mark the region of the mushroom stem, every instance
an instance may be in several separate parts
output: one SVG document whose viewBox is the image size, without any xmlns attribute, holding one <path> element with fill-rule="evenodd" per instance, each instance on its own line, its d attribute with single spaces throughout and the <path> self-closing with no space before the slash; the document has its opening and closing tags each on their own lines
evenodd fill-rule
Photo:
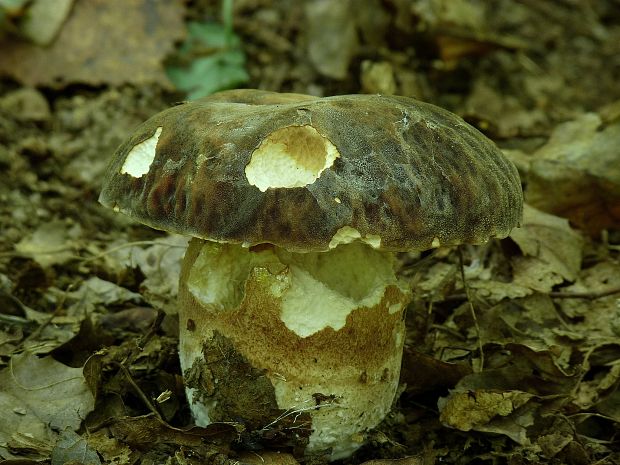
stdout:
<svg viewBox="0 0 620 465">
<path fill-rule="evenodd" d="M 341 245 L 327 252 L 294 253 L 268 244 L 251 247 L 192 239 L 184 260 L 179 289 L 180 339 L 180 358 L 189 401 L 197 424 L 226 421 L 242 422 L 253 437 L 264 439 L 285 434 L 289 442 L 304 449 L 305 454 L 330 454 L 331 460 L 347 457 L 363 444 L 365 432 L 378 424 L 390 410 L 398 386 L 404 336 L 403 312 L 411 294 L 394 272 L 394 255 L 357 242 Z"/>
</svg>

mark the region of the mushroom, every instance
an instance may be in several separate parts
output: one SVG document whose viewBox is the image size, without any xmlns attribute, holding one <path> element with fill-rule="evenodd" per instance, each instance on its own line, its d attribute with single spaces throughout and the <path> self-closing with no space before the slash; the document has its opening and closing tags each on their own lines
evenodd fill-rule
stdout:
<svg viewBox="0 0 620 465">
<path fill-rule="evenodd" d="M 156 229 L 192 236 L 182 267 L 179 290 L 180 360 L 190 407 L 197 425 L 230 421 L 243 424 L 253 440 L 282 439 L 306 454 L 329 454 L 330 459 L 346 458 L 364 442 L 364 435 L 388 414 L 397 391 L 405 332 L 404 310 L 411 297 L 409 287 L 396 273 L 396 251 L 421 251 L 442 246 L 483 243 L 494 237 L 504 237 L 519 223 L 522 212 L 522 189 L 516 169 L 489 140 L 457 116 L 435 106 L 404 97 L 373 95 L 350 95 L 320 98 L 297 94 L 285 94 L 234 89 L 165 110 L 143 123 L 117 151 L 107 172 L 99 202 Z"/>
</svg>

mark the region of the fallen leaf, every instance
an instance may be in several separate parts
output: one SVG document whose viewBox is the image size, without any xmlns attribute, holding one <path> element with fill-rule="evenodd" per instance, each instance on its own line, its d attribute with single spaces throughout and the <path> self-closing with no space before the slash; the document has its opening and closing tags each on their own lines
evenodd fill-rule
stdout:
<svg viewBox="0 0 620 465">
<path fill-rule="evenodd" d="M 158 240 L 157 243 L 143 249 L 138 249 L 133 251 L 132 259 L 135 266 L 139 267 L 145 278 L 141 285 L 141 290 L 146 300 L 156 308 L 162 309 L 169 313 L 177 313 L 176 299 L 182 260 L 186 251 L 189 238 L 185 236 L 175 235 L 169 235 L 168 237 Z"/>
<path fill-rule="evenodd" d="M 66 297 L 71 304 L 68 314 L 72 315 L 76 314 L 91 313 L 97 305 L 109 306 L 116 305 L 128 302 L 138 303 L 142 301 L 141 295 L 108 281 L 95 277 L 91 277 L 82 283 L 78 289 L 67 293 Z"/>
<path fill-rule="evenodd" d="M 482 80 L 477 80 L 474 84 L 472 91 L 467 98 L 465 106 L 465 115 L 468 121 L 477 121 L 477 126 L 484 129 L 486 133 L 490 133 L 499 138 L 509 138 L 524 134 L 534 134 L 540 132 L 548 123 L 549 116 L 540 108 L 527 108 L 522 100 L 515 96 L 505 95 Z"/>
<path fill-rule="evenodd" d="M 250 465 L 299 465 L 299 462 L 291 455 L 292 454 L 272 451 L 261 451 L 257 452 L 242 452 L 239 454 L 239 458 L 242 463 Z"/>
<path fill-rule="evenodd" d="M 553 132 L 547 143 L 534 154 L 528 178 L 528 187 L 526 191 L 526 201 L 539 209 L 570 219 L 577 226 L 591 234 L 596 235 L 603 229 L 620 227 L 620 153 L 617 149 L 620 145 L 620 120 L 605 125 L 598 114 L 587 113 L 574 120 L 558 125 Z"/>
<path fill-rule="evenodd" d="M 420 0 L 410 6 L 411 11 L 422 21 L 429 27 L 435 28 L 448 27 L 456 27 L 476 31 L 484 28 L 486 24 L 484 4 L 473 3 L 466 0 Z"/>
<path fill-rule="evenodd" d="M 430 356 L 409 348 L 405 348 L 403 356 L 401 376 L 401 382 L 406 383 L 408 392 L 413 393 L 421 393 L 446 388 L 453 388 L 462 377 L 471 373 L 471 368 L 468 364 L 450 363 L 438 360 Z"/>
<path fill-rule="evenodd" d="M 620 421 L 620 393 L 617 388 L 620 384 L 620 344 L 611 343 L 602 343 L 589 349 L 583 364 L 584 375 L 575 392 L 573 403 L 583 411 L 591 410 L 593 406 L 602 414 Z"/>
<path fill-rule="evenodd" d="M 55 429 L 70 427 L 75 430 L 80 427 L 81 422 L 93 408 L 93 398 L 86 386 L 81 368 L 70 368 L 49 357 L 39 358 L 31 354 L 23 353 L 13 356 L 11 365 L 0 373 L 0 386 L 3 392 L 11 395 L 20 400 L 25 408 L 32 412 Z"/>
<path fill-rule="evenodd" d="M 394 70 L 391 63 L 385 61 L 375 62 L 368 60 L 364 60 L 361 65 L 361 74 L 360 79 L 362 87 L 362 92 L 372 94 L 392 95 L 396 93 L 397 87 L 394 75 Z"/>
<path fill-rule="evenodd" d="M 78 463 L 81 465 L 100 465 L 101 461 L 95 450 L 93 450 L 85 438 L 77 434 L 70 429 L 65 429 L 61 434 L 51 454 L 51 465 L 63 465 L 70 462 Z"/>
<path fill-rule="evenodd" d="M 0 411 L 2 411 L 2 421 L 0 425 L 0 457 L 5 459 L 22 457 L 41 458 L 47 458 L 55 439 L 55 433 L 42 421 L 34 415 L 29 415 L 27 411 L 21 406 L 19 401 L 13 397 L 5 393 L 0 393 Z M 31 438 L 37 438 L 39 446 L 31 447 Z M 27 453 L 20 453 L 23 451 L 27 451 Z M 9 449 L 9 443 L 12 445 Z"/>
<path fill-rule="evenodd" d="M 74 257 L 75 242 L 81 235 L 81 227 L 77 224 L 71 224 L 71 222 L 58 220 L 47 222 L 43 222 L 39 228 L 15 245 L 15 249 L 19 252 L 32 258 L 44 268 L 65 263 Z"/>
<path fill-rule="evenodd" d="M 362 463 L 361 465 L 425 465 L 428 463 L 423 457 L 417 456 L 410 456 L 412 457 L 407 457 L 395 459 L 382 459 L 370 460 Z"/>
<path fill-rule="evenodd" d="M 308 55 L 311 62 L 319 73 L 334 79 L 344 79 L 347 75 L 350 63 L 356 52 L 358 44 L 355 20 L 351 13 L 354 8 L 353 3 L 349 0 L 343 0 L 336 2 L 329 0 L 318 0 L 305 3 L 305 12 L 307 21 L 306 28 L 308 36 Z"/>
<path fill-rule="evenodd" d="M 38 90 L 31 88 L 20 88 L 4 95 L 0 100 L 0 111 L 6 111 L 16 119 L 23 122 L 27 122 L 31 121 L 40 122 L 49 120 L 51 116 L 50 106 L 46 98 Z"/>
<path fill-rule="evenodd" d="M 572 230 L 566 220 L 538 210 L 526 204 L 524 210 L 522 226 L 513 230 L 509 236 L 520 248 L 526 258 L 532 258 L 536 260 L 524 261 L 523 257 L 517 257 L 514 261 L 515 265 L 515 273 L 514 282 L 539 291 L 549 291 L 554 284 L 558 284 L 562 279 L 574 282 L 581 267 L 581 261 L 583 241 L 579 234 Z"/>
<path fill-rule="evenodd" d="M 465 431 L 473 430 L 503 434 L 522 445 L 529 444 L 528 429 L 547 412 L 559 410 L 569 399 L 580 378 L 578 374 L 562 370 L 557 364 L 554 353 L 550 350 L 534 350 L 520 344 L 511 343 L 504 345 L 486 344 L 485 349 L 486 368 L 481 372 L 473 373 L 462 378 L 448 396 L 439 400 L 440 418 L 443 423 L 451 427 Z"/>
<path fill-rule="evenodd" d="M 478 390 L 467 392 L 453 392 L 447 397 L 439 400 L 440 421 L 446 425 L 464 431 L 476 430 L 504 434 L 520 444 L 527 443 L 526 428 L 534 423 L 533 409 L 526 404 L 535 396 L 521 391 L 501 391 Z"/>
<path fill-rule="evenodd" d="M 44 46 L 49 44 L 54 39 L 69 13 L 75 0 L 56 0 L 53 3 L 45 0 L 34 0 L 27 11 L 19 25 L 19 30 L 23 35 L 36 44 Z"/>
<path fill-rule="evenodd" d="M 427 298 L 430 300 L 442 300 L 445 296 L 446 291 L 450 290 L 454 287 L 458 274 L 458 270 L 456 265 L 451 263 L 438 262 L 433 264 L 422 274 L 418 276 L 414 284 L 414 291 L 416 296 Z"/>
<path fill-rule="evenodd" d="M 102 253 L 106 267 L 116 274 L 118 274 L 127 269 L 138 268 L 145 277 L 140 286 L 144 299 L 155 308 L 162 309 L 171 314 L 176 313 L 176 298 L 178 291 L 178 284 L 182 259 L 186 251 L 189 238 L 187 236 L 169 235 L 146 246 L 142 243 L 134 244 L 124 244 L 118 241 L 110 244 L 106 252 Z"/>
<path fill-rule="evenodd" d="M 492 280 L 482 280 L 480 279 L 468 281 L 469 288 L 475 291 L 475 296 L 491 303 L 497 303 L 507 298 L 514 299 L 527 296 L 533 292 L 533 288 L 522 282 L 504 282 L 491 279 Z"/>
<path fill-rule="evenodd" d="M 511 342 L 521 344 L 533 350 L 547 350 L 554 346 L 556 356 L 560 357 L 561 351 L 565 346 L 559 344 L 561 339 L 556 332 L 557 328 L 562 326 L 562 321 L 559 316 L 551 298 L 544 294 L 537 293 L 521 299 L 507 300 L 492 307 L 479 315 L 481 338 L 485 341 L 500 344 Z M 565 357 L 570 357 L 570 348 L 565 349 L 569 352 Z"/>
<path fill-rule="evenodd" d="M 620 391 L 616 390 L 596 405 L 596 410 L 601 414 L 613 418 L 616 422 L 620 422 Z"/>
<path fill-rule="evenodd" d="M 74 315 L 57 314 L 52 315 L 46 312 L 37 311 L 24 306 L 23 311 L 27 321 L 31 322 L 34 326 L 39 326 L 36 338 L 28 338 L 23 343 L 23 348 L 32 354 L 40 355 L 49 353 L 75 337 L 80 331 L 81 326 L 87 316 L 84 312 Z M 46 297 L 53 301 L 59 302 L 63 299 L 66 293 L 55 288 L 49 288 L 46 292 Z"/>
<path fill-rule="evenodd" d="M 184 10 L 183 3 L 179 0 L 160 2 L 145 0 L 82 0 L 75 3 L 70 14 L 53 43 L 45 48 L 8 37 L 0 41 L 0 74 L 10 76 L 27 85 L 61 87 L 73 83 L 86 83 L 91 85 L 132 83 L 139 85 L 153 84 L 170 85 L 161 63 L 167 54 L 173 50 L 175 41 L 182 39 L 185 33 L 183 21 Z"/>
<path fill-rule="evenodd" d="M 0 424 L 0 457 L 12 457 L 4 445 L 12 441 L 20 441 L 20 436 L 30 438 L 46 444 L 53 443 L 55 436 L 54 430 L 62 430 L 66 428 L 77 430 L 85 417 L 94 408 L 94 399 L 87 387 L 80 368 L 70 368 L 49 357 L 39 358 L 29 352 L 12 356 L 9 367 L 0 371 L 0 409 L 3 413 L 3 420 Z"/>
<path fill-rule="evenodd" d="M 88 437 L 88 442 L 103 458 L 107 465 L 129 465 L 134 462 L 131 460 L 132 450 L 127 446 L 114 438 L 108 437 L 108 432 L 104 429 L 91 433 Z"/>
<path fill-rule="evenodd" d="M 173 427 L 164 423 L 151 414 L 138 417 L 125 417 L 115 418 L 113 423 L 110 427 L 115 437 L 135 447 L 143 447 L 159 443 L 169 443 L 187 446 L 196 446 L 202 444 L 205 439 L 220 440 L 226 442 L 232 441 L 237 435 L 237 430 L 232 424 L 214 423 L 204 428 L 200 427 L 193 427 L 185 430 Z"/>
</svg>

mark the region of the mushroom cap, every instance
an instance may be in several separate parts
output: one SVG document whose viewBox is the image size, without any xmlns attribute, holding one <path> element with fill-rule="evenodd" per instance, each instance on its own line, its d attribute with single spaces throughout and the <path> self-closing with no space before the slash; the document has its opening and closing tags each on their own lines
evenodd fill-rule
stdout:
<svg viewBox="0 0 620 465">
<path fill-rule="evenodd" d="M 116 152 L 108 168 L 99 202 L 154 228 L 214 241 L 252 245 L 268 243 L 294 251 L 324 251 L 357 238 L 381 249 L 393 251 L 424 250 L 441 245 L 485 242 L 492 237 L 504 237 L 521 221 L 523 200 L 520 180 L 516 168 L 493 143 L 459 117 L 443 109 L 407 97 L 372 95 L 346 95 L 320 98 L 298 94 L 284 94 L 253 90 L 231 90 L 170 108 L 145 121 Z"/>
</svg>

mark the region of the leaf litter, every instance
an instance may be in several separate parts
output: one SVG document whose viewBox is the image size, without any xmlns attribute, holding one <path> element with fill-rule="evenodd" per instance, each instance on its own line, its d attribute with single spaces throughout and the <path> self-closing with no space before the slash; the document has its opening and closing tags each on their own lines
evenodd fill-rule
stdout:
<svg viewBox="0 0 620 465">
<path fill-rule="evenodd" d="M 352 11 L 323 2 L 258 2 L 238 0 L 233 8 L 234 49 L 246 58 L 210 68 L 220 86 L 238 82 L 245 67 L 252 87 L 321 95 L 365 91 L 403 94 L 433 102 L 457 112 L 497 141 L 518 166 L 524 183 L 527 203 L 523 224 L 506 239 L 479 246 L 402 255 L 402 274 L 410 283 L 415 296 L 407 315 L 408 329 L 399 400 L 386 420 L 368 435 L 369 443 L 347 462 L 390 465 L 490 463 L 611 464 L 620 462 L 620 337 L 619 122 L 617 74 L 620 14 L 602 1 L 564 6 L 558 2 L 372 1 Z M 282 446 L 269 451 L 237 423 L 197 428 L 191 421 L 176 352 L 178 323 L 174 313 L 178 272 L 187 239 L 151 231 L 96 205 L 105 160 L 133 126 L 182 97 L 184 91 L 211 85 L 188 73 L 191 85 L 172 93 L 163 68 L 173 62 L 187 64 L 214 52 L 197 47 L 166 62 L 166 54 L 184 35 L 179 18 L 183 15 L 199 24 L 218 24 L 219 7 L 175 3 L 149 10 L 146 2 L 136 2 L 127 17 L 146 25 L 145 12 L 157 13 L 151 20 L 170 25 L 153 39 L 140 28 L 132 32 L 159 49 L 130 50 L 120 74 L 106 72 L 114 57 L 101 52 L 87 69 L 63 68 L 53 47 L 81 52 L 70 22 L 93 17 L 76 15 L 98 3 L 84 0 L 64 19 L 48 53 L 19 43 L 24 61 L 2 69 L 17 82 L 0 84 L 0 168 L 7 172 L 0 187 L 0 453 L 3 463 L 219 464 L 262 463 L 293 465 L 304 460 Z M 323 46 L 322 24 L 328 14 L 332 50 Z M 10 22 L 20 17 L 21 10 L 11 10 Z M 84 83 L 108 88 L 71 88 Z M 209 40 L 223 38 L 217 26 Z M 24 69 L 36 63 L 37 73 L 27 74 Z"/>
</svg>

